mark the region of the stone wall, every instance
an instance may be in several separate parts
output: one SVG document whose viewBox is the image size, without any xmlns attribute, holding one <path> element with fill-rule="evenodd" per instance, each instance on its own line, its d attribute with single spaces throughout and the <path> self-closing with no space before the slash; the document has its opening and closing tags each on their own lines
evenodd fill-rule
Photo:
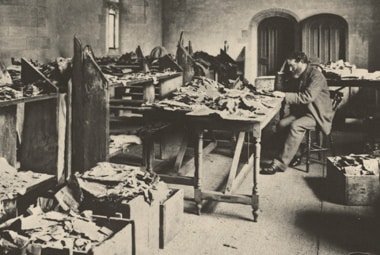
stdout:
<svg viewBox="0 0 380 255">
<path fill-rule="evenodd" d="M 106 43 L 106 23 L 107 7 L 104 0 L 0 0 L 0 60 L 9 65 L 11 57 L 23 57 L 40 60 L 42 62 L 51 60 L 58 56 L 71 57 L 73 53 L 73 36 L 77 35 L 84 45 L 87 44 L 91 45 L 96 55 L 101 56 L 107 54 Z M 161 0 L 120 0 L 120 48 L 118 53 L 125 53 L 136 49 L 140 44 L 145 54 L 149 54 L 152 48 L 162 44 Z"/>
<path fill-rule="evenodd" d="M 236 57 L 243 47 L 247 46 L 249 55 L 250 50 L 257 50 L 257 38 L 251 37 L 252 33 L 251 28 L 256 29 L 254 17 L 264 16 L 268 10 L 279 10 L 291 15 L 299 22 L 310 16 L 325 13 L 335 14 L 344 18 L 348 24 L 348 61 L 355 63 L 358 67 L 375 69 L 380 67 L 379 49 L 380 39 L 379 33 L 380 27 L 380 17 L 379 12 L 380 1 L 372 0 L 324 0 L 314 1 L 292 0 L 237 0 L 233 1 L 225 0 L 164 0 L 163 5 L 163 45 L 171 52 L 175 52 L 178 39 L 181 31 L 184 31 L 185 39 L 192 41 L 193 49 L 206 51 L 216 55 L 226 39 L 229 43 L 230 48 L 229 52 L 232 57 Z M 247 62 L 247 68 L 255 64 Z"/>
</svg>

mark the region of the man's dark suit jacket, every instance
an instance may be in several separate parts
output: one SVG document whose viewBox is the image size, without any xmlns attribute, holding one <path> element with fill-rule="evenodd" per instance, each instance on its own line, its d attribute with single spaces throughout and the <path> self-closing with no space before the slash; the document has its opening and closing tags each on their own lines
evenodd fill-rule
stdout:
<svg viewBox="0 0 380 255">
<path fill-rule="evenodd" d="M 316 121 L 318 125 L 325 134 L 329 134 L 331 130 L 332 122 L 334 114 L 332 107 L 332 103 L 327 82 L 323 74 L 316 68 L 310 65 L 308 65 L 304 72 L 303 72 L 299 78 L 298 92 L 285 92 L 285 103 L 292 105 L 305 105 L 308 111 L 312 114 Z"/>
</svg>

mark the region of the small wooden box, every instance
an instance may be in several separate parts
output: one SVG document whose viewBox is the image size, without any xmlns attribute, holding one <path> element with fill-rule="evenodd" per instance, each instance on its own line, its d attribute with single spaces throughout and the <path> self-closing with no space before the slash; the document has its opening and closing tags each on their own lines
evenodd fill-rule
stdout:
<svg viewBox="0 0 380 255">
<path fill-rule="evenodd" d="M 111 237 L 100 244 L 94 247 L 87 252 L 75 251 L 68 249 L 59 249 L 48 247 L 43 247 L 37 244 L 32 244 L 29 248 L 33 255 L 99 255 L 131 255 L 133 254 L 132 243 L 133 245 L 132 230 L 132 221 L 128 221 L 124 219 L 112 218 L 108 218 L 103 216 L 99 216 L 93 215 L 93 221 L 102 226 L 106 226 L 112 230 L 117 231 Z"/>
<path fill-rule="evenodd" d="M 120 204 L 93 201 L 86 206 L 86 209 L 90 209 L 96 214 L 100 215 L 113 216 L 118 213 L 123 219 L 133 220 L 134 224 L 133 231 L 133 254 L 138 255 L 146 255 L 157 254 L 159 250 L 159 202 L 154 202 L 150 205 L 144 201 L 144 197 L 141 195 L 125 203 L 118 203 Z"/>
<path fill-rule="evenodd" d="M 274 90 L 275 85 L 274 87 L 275 81 L 275 76 L 260 76 L 255 79 L 255 85 L 257 89 L 264 90 Z"/>
<path fill-rule="evenodd" d="M 335 166 L 332 161 L 332 158 L 327 158 L 327 178 L 328 192 L 329 196 L 334 202 L 338 202 L 347 205 L 371 205 L 380 198 L 380 187 L 379 176 L 375 175 L 371 175 L 353 176 L 346 175 Z"/>
<path fill-rule="evenodd" d="M 164 249 L 167 244 L 182 230 L 183 226 L 184 199 L 184 193 L 182 189 L 173 189 L 168 197 L 160 203 L 160 248 Z"/>
<path fill-rule="evenodd" d="M 159 98 L 162 99 L 166 97 L 171 93 L 176 90 L 183 85 L 182 80 L 183 82 L 183 78 L 181 73 L 177 73 L 177 74 L 172 75 L 164 79 L 161 79 L 159 83 Z"/>
</svg>

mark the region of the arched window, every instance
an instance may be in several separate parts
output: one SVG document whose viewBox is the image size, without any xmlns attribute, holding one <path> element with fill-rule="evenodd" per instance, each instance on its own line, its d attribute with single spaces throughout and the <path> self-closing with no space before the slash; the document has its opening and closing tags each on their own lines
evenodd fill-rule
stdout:
<svg viewBox="0 0 380 255">
<path fill-rule="evenodd" d="M 110 50 L 115 50 L 119 48 L 119 0 L 108 0 L 107 17 L 106 31 L 107 33 L 106 41 L 107 49 Z"/>
<path fill-rule="evenodd" d="M 348 26 L 346 21 L 342 17 L 331 14 L 320 14 L 308 18 L 302 21 L 302 49 L 310 58 L 316 62 L 325 63 L 329 61 L 336 61 L 340 59 L 346 60 L 347 56 L 347 34 Z"/>
</svg>

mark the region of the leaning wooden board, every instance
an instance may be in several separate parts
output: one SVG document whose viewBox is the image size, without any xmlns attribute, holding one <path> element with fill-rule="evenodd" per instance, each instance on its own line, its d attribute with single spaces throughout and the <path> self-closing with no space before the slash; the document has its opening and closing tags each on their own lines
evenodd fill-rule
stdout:
<svg viewBox="0 0 380 255">
<path fill-rule="evenodd" d="M 26 101 L 24 109 L 24 119 L 21 138 L 20 151 L 20 168 L 24 170 L 31 170 L 37 172 L 56 175 L 59 179 L 58 172 L 62 172 L 63 165 L 59 166 L 63 162 L 64 154 L 64 143 L 59 143 L 59 134 L 66 131 L 60 128 L 61 126 L 65 127 L 65 120 L 59 117 L 59 99 L 57 87 L 48 79 L 35 67 L 25 59 L 22 59 L 22 67 L 21 78 L 24 83 L 28 83 L 40 79 L 46 80 L 48 87 L 46 88 L 49 94 L 40 97 L 45 97 L 44 100 L 30 102 Z"/>
<path fill-rule="evenodd" d="M 184 201 L 184 193 L 182 189 L 176 189 L 172 191 L 169 197 L 160 203 L 160 248 L 164 249 L 169 242 L 173 240 L 176 235 L 182 230 L 183 226 Z"/>
<path fill-rule="evenodd" d="M 96 165 L 97 162 L 106 161 L 109 147 L 109 109 L 108 86 L 107 81 L 94 59 L 92 51 L 88 46 L 83 49 L 79 40 L 74 37 L 74 49 L 72 87 L 73 91 L 72 102 L 72 166 L 74 171 L 83 171 Z"/>
</svg>

